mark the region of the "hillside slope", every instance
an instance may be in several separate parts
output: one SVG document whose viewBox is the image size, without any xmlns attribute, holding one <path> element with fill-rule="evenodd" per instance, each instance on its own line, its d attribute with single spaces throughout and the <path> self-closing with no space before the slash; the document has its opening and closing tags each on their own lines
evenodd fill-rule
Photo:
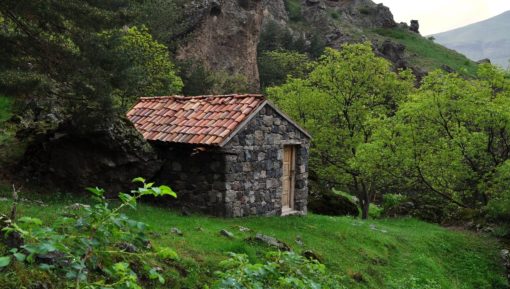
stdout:
<svg viewBox="0 0 510 289">
<path fill-rule="evenodd" d="M 457 50 L 475 61 L 486 58 L 491 59 L 492 63 L 497 64 L 505 68 L 508 67 L 510 58 L 510 11 L 486 20 L 453 30 L 433 35 L 437 42 L 451 49 Z"/>
<path fill-rule="evenodd" d="M 182 259 L 178 268 L 180 273 L 173 274 L 170 283 L 171 288 L 203 288 L 215 278 L 213 272 L 219 269 L 219 262 L 227 258 L 226 252 L 244 253 L 248 255 L 251 261 L 256 261 L 268 251 L 273 249 L 246 239 L 260 233 L 275 237 L 286 243 L 296 252 L 311 250 L 317 254 L 331 271 L 345 277 L 344 281 L 348 288 L 358 289 L 379 288 L 487 289 L 503 289 L 507 286 L 499 256 L 499 245 L 495 240 L 470 233 L 453 231 L 412 219 L 398 219 L 362 221 L 347 217 L 333 217 L 310 215 L 303 217 L 262 217 L 223 219 L 197 215 L 183 216 L 166 208 L 142 205 L 135 211 L 126 212 L 133 218 L 149 224 L 153 231 L 154 245 L 175 248 Z M 53 222 L 57 216 L 69 213 L 67 206 L 80 200 L 60 196 L 41 202 L 25 201 L 18 205 L 18 217 L 29 216 L 38 217 L 47 222 Z M 0 289 L 29 288 L 41 280 L 34 280 L 27 276 L 38 276 L 33 272 L 25 272 L 29 267 L 25 269 L 17 267 L 6 271 L 0 271 Z M 0 199 L 0 213 L 8 213 L 11 203 L 8 199 Z M 219 233 L 223 228 L 235 234 L 233 238 L 227 238 Z M 8 187 L 0 187 L 0 196 L 8 196 Z M 172 233 L 177 228 L 183 235 Z M 0 246 L 0 256 L 6 250 Z M 54 288 L 62 288 L 55 284 Z"/>
<path fill-rule="evenodd" d="M 234 75 L 238 74 L 246 78 L 253 90 L 257 90 L 260 84 L 257 63 L 257 45 L 271 22 L 275 23 L 295 39 L 303 38 L 304 45 L 309 47 L 315 41 L 329 47 L 337 48 L 346 43 L 371 42 L 377 54 L 386 58 L 394 63 L 395 68 L 411 68 L 418 77 L 434 69 L 441 68 L 443 64 L 460 73 L 472 76 L 476 64 L 458 53 L 444 49 L 441 45 L 432 43 L 426 38 L 417 33 L 412 32 L 407 24 L 399 24 L 395 22 L 389 7 L 366 0 L 266 0 L 262 1 L 252 0 L 243 1 L 211 1 L 206 5 L 189 5 L 184 9 L 187 14 L 200 16 L 184 18 L 196 19 L 188 36 L 179 46 L 176 53 L 178 59 L 199 62 L 207 68 L 217 72 L 223 71 Z M 424 46 L 427 49 L 416 49 Z"/>
</svg>

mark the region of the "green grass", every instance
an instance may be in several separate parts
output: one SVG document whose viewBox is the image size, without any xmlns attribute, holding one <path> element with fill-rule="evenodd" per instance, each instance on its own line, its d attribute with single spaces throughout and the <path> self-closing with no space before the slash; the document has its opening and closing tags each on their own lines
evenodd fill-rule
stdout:
<svg viewBox="0 0 510 289">
<path fill-rule="evenodd" d="M 470 233 L 453 231 L 412 219 L 398 219 L 365 221 L 344 217 L 329 217 L 314 215 L 303 217 L 257 217 L 238 219 L 226 219 L 197 215 L 185 217 L 166 208 L 141 205 L 138 210 L 127 213 L 132 217 L 150 224 L 155 233 L 154 244 L 175 248 L 183 259 L 183 265 L 188 273 L 182 276 L 180 288 L 199 288 L 213 278 L 213 272 L 218 269 L 218 262 L 224 259 L 227 252 L 246 253 L 254 262 L 270 248 L 257 244 L 250 243 L 244 240 L 257 232 L 276 237 L 290 245 L 295 251 L 312 250 L 322 257 L 329 270 L 345 276 L 362 275 L 363 282 L 352 282 L 351 288 L 388 288 L 387 283 L 405 279 L 414 278 L 438 282 L 442 288 L 455 289 L 507 288 L 498 255 L 499 245 L 494 240 Z M 50 223 L 57 215 L 65 212 L 64 205 L 77 201 L 71 198 L 66 199 L 59 196 L 58 201 L 46 200 L 46 208 L 36 203 L 22 203 L 18 209 L 19 215 L 36 216 Z M 223 228 L 235 233 L 235 238 L 231 240 L 218 234 Z M 7 212 L 10 205 L 9 201 L 0 202 L 0 212 Z M 183 238 L 170 232 L 172 227 L 178 227 L 184 234 Z M 240 232 L 239 226 L 250 228 L 251 232 Z M 303 246 L 298 245 L 296 238 L 303 240 Z"/>
<path fill-rule="evenodd" d="M 411 63 L 428 71 L 430 71 L 441 67 L 441 65 L 446 65 L 452 68 L 460 74 L 472 77 L 476 75 L 476 64 L 463 55 L 457 52 L 435 43 L 431 40 L 425 38 L 415 33 L 402 29 L 397 29 L 375 29 L 374 32 L 379 35 L 389 38 L 397 42 L 405 45 L 410 58 Z"/>
</svg>

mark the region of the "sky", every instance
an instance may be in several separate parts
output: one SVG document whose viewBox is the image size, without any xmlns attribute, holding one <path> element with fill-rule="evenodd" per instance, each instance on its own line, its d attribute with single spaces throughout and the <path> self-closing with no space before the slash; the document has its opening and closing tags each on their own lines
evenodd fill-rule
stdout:
<svg viewBox="0 0 510 289">
<path fill-rule="evenodd" d="M 405 22 L 409 23 L 411 19 L 415 19 L 419 20 L 420 26 L 420 33 L 423 35 L 428 35 L 446 31 L 484 20 L 500 14 L 506 11 L 510 10 L 510 0 L 376 0 L 373 2 L 381 3 L 390 8 L 397 22 Z"/>
</svg>

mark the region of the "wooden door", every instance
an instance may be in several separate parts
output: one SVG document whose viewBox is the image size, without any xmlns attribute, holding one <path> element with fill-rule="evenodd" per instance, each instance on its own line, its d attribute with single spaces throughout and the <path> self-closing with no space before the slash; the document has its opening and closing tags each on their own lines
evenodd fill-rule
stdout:
<svg viewBox="0 0 510 289">
<path fill-rule="evenodd" d="M 294 206 L 294 182 L 295 176 L 294 178 L 295 156 L 295 150 L 293 146 L 284 146 L 283 163 L 282 199 L 282 209 L 292 209 Z"/>
</svg>

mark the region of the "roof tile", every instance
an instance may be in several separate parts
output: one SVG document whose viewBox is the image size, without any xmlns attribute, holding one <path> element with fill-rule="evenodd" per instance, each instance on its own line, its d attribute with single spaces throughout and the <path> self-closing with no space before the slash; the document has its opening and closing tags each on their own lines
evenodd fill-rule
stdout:
<svg viewBox="0 0 510 289">
<path fill-rule="evenodd" d="M 185 97 L 180 96 L 148 97 L 141 98 L 137 104 L 128 112 L 127 116 L 144 137 L 149 140 L 179 143 L 187 143 L 211 145 L 219 145 L 233 133 L 235 129 L 266 101 L 261 95 L 224 95 L 222 96 L 207 96 Z"/>
</svg>

